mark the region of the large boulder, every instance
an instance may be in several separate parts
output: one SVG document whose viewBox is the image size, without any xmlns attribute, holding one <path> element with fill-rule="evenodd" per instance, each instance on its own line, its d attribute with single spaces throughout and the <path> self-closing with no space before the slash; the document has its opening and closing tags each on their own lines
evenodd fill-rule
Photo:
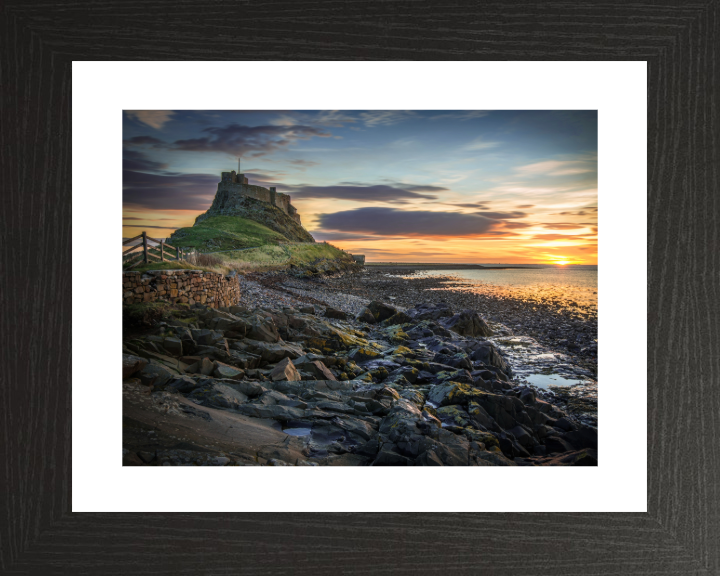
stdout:
<svg viewBox="0 0 720 576">
<path fill-rule="evenodd" d="M 417 450 L 420 452 L 415 461 L 415 465 L 436 466 L 468 466 L 468 451 L 469 445 L 465 439 L 451 434 L 448 442 L 437 441 L 427 437 L 422 437 L 417 444 L 417 448 L 410 446 L 413 451 Z M 398 447 L 400 450 L 407 449 L 403 442 L 399 442 Z"/>
<path fill-rule="evenodd" d="M 222 378 L 236 380 L 241 380 L 244 376 L 244 372 L 242 369 L 219 362 L 216 361 L 214 366 L 213 375 L 218 378 Z"/>
<path fill-rule="evenodd" d="M 183 356 L 183 349 L 182 342 L 180 338 L 174 337 L 166 337 L 163 342 L 163 347 L 167 352 L 173 356 L 178 357 Z"/>
<path fill-rule="evenodd" d="M 245 403 L 249 399 L 246 395 L 231 387 L 225 384 L 214 382 L 211 380 L 200 381 L 198 386 L 189 394 L 189 398 L 201 405 L 214 408 L 225 409 L 237 409 Z"/>
<path fill-rule="evenodd" d="M 323 362 L 316 360 L 314 361 L 305 361 L 296 363 L 295 368 L 308 373 L 320 380 L 336 380 L 335 376 L 332 373 L 325 365 Z"/>
<path fill-rule="evenodd" d="M 281 404 L 268 405 L 259 403 L 255 404 L 248 403 L 237 407 L 238 412 L 248 416 L 252 416 L 258 418 L 266 418 L 284 422 L 303 419 L 305 416 L 305 409 L 280 405 Z"/>
<path fill-rule="evenodd" d="M 532 436 L 532 435 L 524 426 L 518 425 L 505 431 L 507 433 L 513 435 L 517 442 L 527 449 L 532 447 L 538 443 Z"/>
<path fill-rule="evenodd" d="M 146 359 L 136 356 L 127 354 L 123 354 L 122 375 L 123 379 L 128 378 L 141 371 L 149 363 Z"/>
<path fill-rule="evenodd" d="M 247 332 L 249 325 L 245 320 L 228 314 L 224 315 L 226 316 L 213 318 L 206 322 L 208 326 L 215 330 L 225 331 L 238 333 L 239 335 L 243 335 Z"/>
<path fill-rule="evenodd" d="M 196 345 L 191 332 L 187 327 L 175 327 L 174 331 L 177 337 L 181 340 L 182 344 L 182 349 L 184 354 L 190 354 L 194 352 Z"/>
<path fill-rule="evenodd" d="M 475 312 L 471 310 L 464 310 L 442 321 L 444 327 L 455 332 L 460 335 L 470 337 L 491 336 L 493 332 L 484 320 Z"/>
<path fill-rule="evenodd" d="M 484 408 L 474 401 L 470 401 L 468 404 L 468 413 L 473 424 L 482 429 L 492 430 L 495 426 L 495 421 L 487 412 Z"/>
<path fill-rule="evenodd" d="M 371 466 L 409 466 L 413 465 L 412 460 L 409 458 L 399 454 L 395 445 L 391 443 L 384 443 L 378 453 Z"/>
<path fill-rule="evenodd" d="M 193 329 L 191 332 L 192 338 L 198 346 L 214 346 L 219 343 L 224 339 L 222 332 L 205 329 Z"/>
<path fill-rule="evenodd" d="M 597 449 L 598 445 L 598 437 L 596 428 L 588 426 L 583 426 L 576 430 L 570 431 L 561 435 L 561 438 L 576 448 L 586 448 Z"/>
<path fill-rule="evenodd" d="M 327 307 L 325 311 L 325 317 L 335 319 L 344 320 L 348 320 L 348 314 L 343 311 L 331 307 Z"/>
<path fill-rule="evenodd" d="M 487 342 L 478 342 L 475 348 L 470 355 L 470 359 L 476 362 L 482 363 L 486 366 L 496 367 L 508 377 L 512 375 L 512 370 L 508 363 L 500 354 L 494 344 Z"/>
<path fill-rule="evenodd" d="M 373 316 L 376 322 L 381 322 L 395 315 L 398 311 L 393 307 L 379 301 L 373 301 L 368 304 L 367 308 Z"/>
<path fill-rule="evenodd" d="M 484 393 L 476 397 L 477 403 L 494 419 L 498 426 L 504 429 L 512 428 L 518 424 L 522 424 L 526 426 L 533 426 L 531 419 L 525 410 L 522 402 L 516 397 L 488 393 Z"/>
<path fill-rule="evenodd" d="M 235 390 L 242 393 L 250 398 L 254 398 L 262 395 L 266 390 L 260 383 L 252 381 L 242 380 L 244 381 L 224 381 L 223 383 Z"/>
<path fill-rule="evenodd" d="M 252 339 L 265 342 L 276 342 L 280 339 L 280 335 L 272 318 L 257 315 L 252 318 L 252 323 L 247 335 Z"/>
<path fill-rule="evenodd" d="M 373 349 L 368 347 L 360 347 L 351 351 L 348 355 L 348 360 L 358 363 L 376 359 L 382 356 L 381 354 Z"/>
<path fill-rule="evenodd" d="M 427 400 L 433 404 L 440 407 L 459 404 L 467 406 L 470 401 L 475 401 L 486 396 L 493 396 L 466 383 L 461 383 L 450 381 L 445 383 L 433 386 L 427 396 Z"/>
<path fill-rule="evenodd" d="M 550 436 L 546 438 L 545 437 L 544 442 L 548 454 L 556 453 L 560 453 L 567 452 L 575 450 L 575 447 L 565 440 L 558 436 Z"/>
<path fill-rule="evenodd" d="M 369 324 L 373 324 L 377 323 L 377 322 L 371 311 L 367 307 L 361 311 L 361 313 L 355 318 L 359 321 L 364 322 Z"/>
<path fill-rule="evenodd" d="M 449 305 L 445 302 L 441 302 L 437 303 L 421 303 L 412 308 L 407 310 L 407 314 L 415 320 L 417 321 L 428 320 L 437 320 L 441 318 L 453 316 L 453 312 Z"/>
<path fill-rule="evenodd" d="M 498 466 L 516 466 L 517 464 L 511 460 L 502 455 L 501 453 L 493 451 L 478 451 L 473 453 L 473 456 L 481 462 L 483 461 L 487 462 L 491 465 Z"/>
<path fill-rule="evenodd" d="M 303 351 L 301 347 L 295 344 L 285 343 L 267 343 L 263 342 L 258 344 L 258 348 L 255 352 L 260 354 L 262 359 L 269 363 L 275 363 L 287 358 L 293 360 L 302 356 L 303 355 Z"/>
<path fill-rule="evenodd" d="M 383 326 L 391 326 L 409 323 L 413 320 L 409 315 L 404 312 L 399 311 L 381 322 Z"/>
<path fill-rule="evenodd" d="M 270 378 L 274 381 L 282 380 L 293 381 L 300 381 L 301 377 L 297 369 L 293 364 L 290 358 L 286 357 L 275 366 L 270 375 Z"/>
<path fill-rule="evenodd" d="M 471 422 L 469 414 L 464 409 L 457 405 L 449 405 L 436 409 L 436 415 L 444 425 L 456 426 L 463 428 L 469 426 Z"/>
<path fill-rule="evenodd" d="M 190 392 L 199 386 L 199 382 L 187 376 L 181 376 L 170 381 L 167 386 L 167 389 L 184 393 Z"/>
<path fill-rule="evenodd" d="M 203 357 L 198 366 L 199 372 L 204 375 L 208 376 L 212 374 L 215 368 L 215 363 L 206 357 Z"/>
<path fill-rule="evenodd" d="M 160 387 L 165 385 L 169 381 L 181 373 L 161 364 L 152 361 L 141 369 L 138 375 L 143 385 Z"/>
<path fill-rule="evenodd" d="M 452 355 L 440 354 L 436 354 L 434 360 L 437 363 L 454 368 L 458 368 L 470 370 L 473 368 L 472 363 L 465 354 L 461 353 Z"/>
</svg>

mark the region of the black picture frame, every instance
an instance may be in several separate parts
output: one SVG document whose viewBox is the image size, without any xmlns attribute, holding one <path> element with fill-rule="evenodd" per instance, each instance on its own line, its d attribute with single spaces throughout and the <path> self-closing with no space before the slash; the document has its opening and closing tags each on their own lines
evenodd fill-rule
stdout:
<svg viewBox="0 0 720 576">
<path fill-rule="evenodd" d="M 372 573 L 533 575 L 720 574 L 720 355 L 718 351 L 720 255 L 718 236 L 720 153 L 720 54 L 718 1 L 564 2 L 363 2 L 204 2 L 196 5 L 147 0 L 141 4 L 109 1 L 48 4 L 7 0 L 0 7 L 0 189 L 4 192 L 0 221 L 2 272 L 0 276 L 0 419 L 2 462 L 0 469 L 0 574 L 349 574 Z M 71 357 L 83 354 L 80 342 L 71 349 L 71 66 L 76 60 L 629 60 L 648 61 L 648 436 L 605 449 L 634 451 L 648 442 L 648 513 L 370 514 L 83 514 L 71 512 Z M 428 498 L 514 498 L 501 487 L 480 485 L 428 487 Z M 402 486 L 375 486 L 368 489 L 393 490 L 402 498 Z M 632 334 L 617 334 L 628 339 L 628 354 L 633 354 Z"/>
</svg>

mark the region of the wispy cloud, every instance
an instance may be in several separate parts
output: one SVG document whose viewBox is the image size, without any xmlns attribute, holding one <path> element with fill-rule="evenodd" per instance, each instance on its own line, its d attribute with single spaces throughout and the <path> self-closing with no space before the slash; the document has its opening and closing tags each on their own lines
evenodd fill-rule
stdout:
<svg viewBox="0 0 720 576">
<path fill-rule="evenodd" d="M 520 175 L 527 176 L 545 175 L 554 176 L 559 176 L 572 175 L 592 172 L 595 168 L 587 162 L 582 160 L 566 161 L 550 160 L 521 166 L 515 169 Z"/>
<path fill-rule="evenodd" d="M 487 116 L 491 112 L 482 110 L 472 110 L 470 111 L 449 111 L 429 117 L 429 120 L 449 120 L 453 119 L 464 120 L 469 120 Z"/>
<path fill-rule="evenodd" d="M 152 110 L 127 110 L 126 113 L 129 118 L 134 119 L 153 128 L 160 130 L 176 113 L 172 111 Z"/>
<path fill-rule="evenodd" d="M 507 185 L 496 186 L 491 189 L 492 192 L 496 192 L 512 194 L 527 195 L 549 194 L 553 194 L 567 192 L 573 188 L 567 187 L 553 187 L 531 186 L 511 184 L 505 184 Z"/>
<path fill-rule="evenodd" d="M 160 229 L 175 230 L 179 227 L 175 226 L 161 226 L 157 225 L 139 224 L 123 224 L 123 227 L 134 227 L 147 228 Z"/>
<path fill-rule="evenodd" d="M 467 151 L 475 151 L 495 148 L 501 145 L 501 142 L 491 141 L 486 140 L 484 136 L 480 136 L 462 146 L 460 150 Z"/>
<path fill-rule="evenodd" d="M 289 161 L 289 163 L 296 166 L 305 167 L 310 167 L 319 165 L 321 163 L 317 162 L 303 159 L 294 159 Z"/>
<path fill-rule="evenodd" d="M 123 152 L 123 170 L 146 171 L 156 172 L 167 169 L 168 165 L 165 163 L 158 162 L 151 159 L 145 154 L 138 151 L 125 149 Z"/>
<path fill-rule="evenodd" d="M 586 225 L 571 223 L 551 223 L 549 224 L 544 224 L 543 227 L 547 229 L 558 230 L 577 230 L 584 229 Z"/>
<path fill-rule="evenodd" d="M 383 111 L 373 111 L 363 112 L 359 115 L 364 124 L 369 127 L 384 126 L 395 124 L 414 118 L 416 115 L 414 111 L 392 110 L 387 110 Z"/>
<path fill-rule="evenodd" d="M 488 209 L 490 202 L 486 201 L 475 203 L 443 203 L 446 205 L 457 207 L 480 210 L 484 210 Z"/>
</svg>

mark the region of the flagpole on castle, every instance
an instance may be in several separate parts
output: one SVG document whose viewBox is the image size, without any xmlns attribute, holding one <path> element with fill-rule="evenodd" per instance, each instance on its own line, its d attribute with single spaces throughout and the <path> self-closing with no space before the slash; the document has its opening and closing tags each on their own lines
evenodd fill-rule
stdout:
<svg viewBox="0 0 720 576">
<path fill-rule="evenodd" d="M 238 174 L 240 174 L 241 159 L 242 158 L 238 157 Z"/>
</svg>

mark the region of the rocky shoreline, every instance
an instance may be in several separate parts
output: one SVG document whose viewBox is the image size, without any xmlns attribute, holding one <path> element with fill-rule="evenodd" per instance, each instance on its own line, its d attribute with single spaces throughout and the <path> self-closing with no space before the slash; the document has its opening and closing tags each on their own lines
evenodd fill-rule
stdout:
<svg viewBox="0 0 720 576">
<path fill-rule="evenodd" d="M 218 309 L 198 305 L 169 307 L 139 322 L 128 313 L 123 348 L 124 429 L 123 460 L 126 465 L 597 465 L 596 354 L 587 341 L 596 342 L 596 317 L 556 304 L 494 298 L 461 290 L 443 291 L 439 277 L 408 279 L 387 270 L 315 270 L 311 268 L 283 273 L 247 275 L 242 281 L 239 305 Z M 550 378 L 576 378 L 583 386 L 559 389 L 532 385 L 545 374 Z"/>
<path fill-rule="evenodd" d="M 476 293 L 477 286 L 469 284 L 450 275 L 434 276 L 424 276 L 420 273 L 426 268 L 402 267 L 388 267 L 380 269 L 368 267 L 359 274 L 324 278 L 317 281 L 320 293 L 337 292 L 361 297 L 367 300 L 375 299 L 389 301 L 402 308 L 412 306 L 417 300 L 438 302 L 445 301 L 457 308 L 469 308 L 481 311 L 484 316 L 493 321 L 500 322 L 523 335 L 530 336 L 554 350 L 560 350 L 572 357 L 574 362 L 589 369 L 593 374 L 597 375 L 597 310 L 567 299 L 543 300 L 530 294 L 507 290 L 486 290 Z"/>
</svg>

